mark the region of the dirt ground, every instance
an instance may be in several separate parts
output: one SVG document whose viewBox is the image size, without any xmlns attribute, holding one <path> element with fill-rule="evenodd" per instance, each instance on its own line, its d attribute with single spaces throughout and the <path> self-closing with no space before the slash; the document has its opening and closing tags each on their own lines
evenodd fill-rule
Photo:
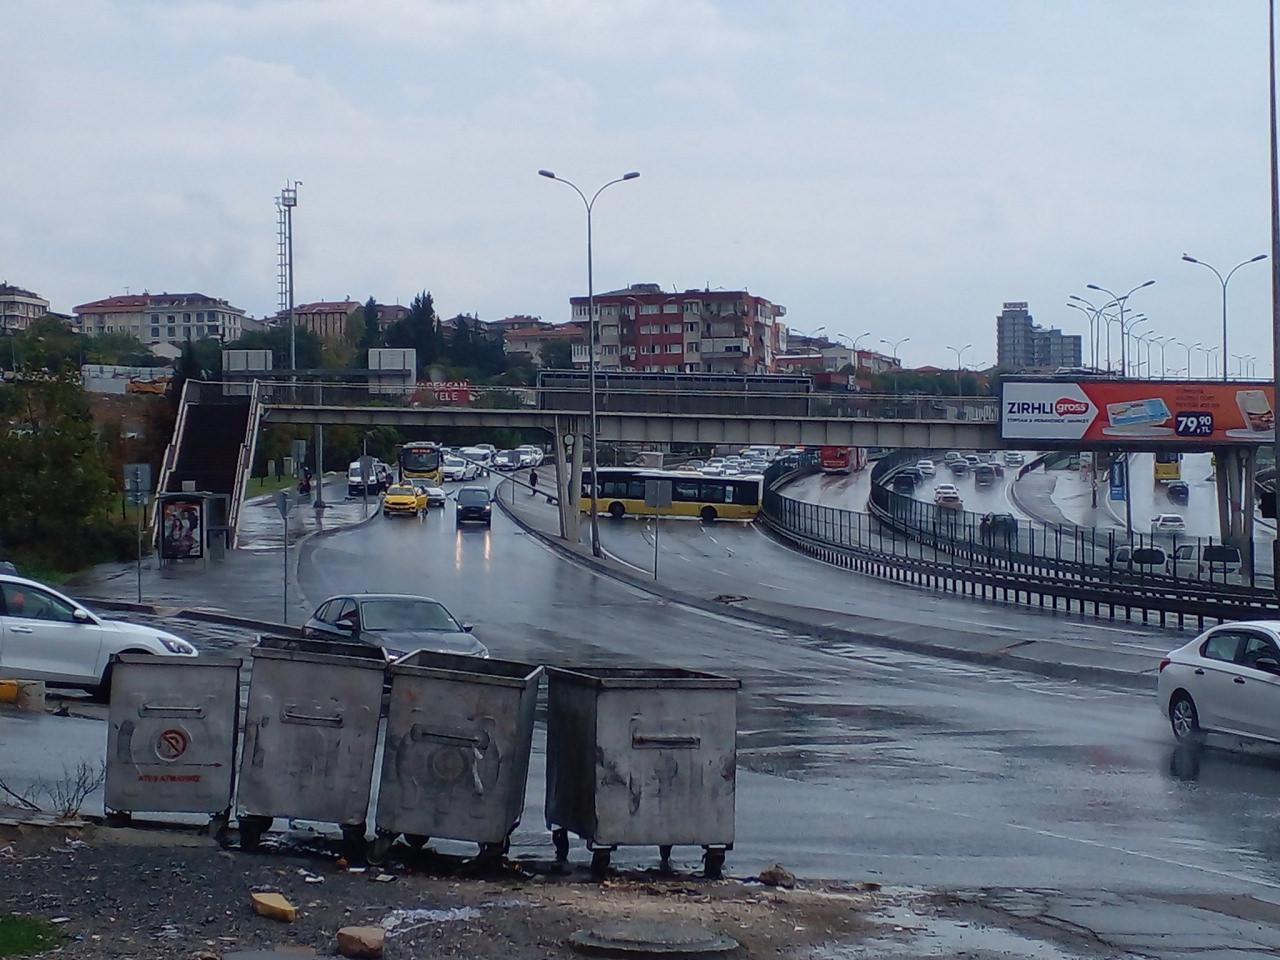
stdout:
<svg viewBox="0 0 1280 960">
<path fill-rule="evenodd" d="M 0 841 L 0 913 L 28 914 L 56 921 L 66 940 L 58 955 L 70 958 L 132 957 L 213 960 L 228 952 L 274 946 L 300 947 L 323 956 L 334 952 L 336 929 L 350 925 L 389 926 L 385 957 L 508 959 L 573 955 L 567 940 L 575 931 L 615 921 L 647 921 L 698 925 L 740 941 L 739 957 L 810 957 L 828 948 L 865 939 L 871 926 L 865 917 L 887 899 L 875 890 L 840 887 L 782 890 L 751 883 L 633 873 L 594 883 L 584 867 L 557 874 L 546 864 L 515 863 L 488 877 L 468 876 L 458 861 L 428 855 L 379 870 L 351 871 L 323 846 L 250 854 L 220 849 L 203 836 L 181 832 L 89 827 L 77 833 L 33 829 Z M 251 891 L 279 891 L 300 910 L 292 924 L 256 916 L 249 905 Z"/>
</svg>

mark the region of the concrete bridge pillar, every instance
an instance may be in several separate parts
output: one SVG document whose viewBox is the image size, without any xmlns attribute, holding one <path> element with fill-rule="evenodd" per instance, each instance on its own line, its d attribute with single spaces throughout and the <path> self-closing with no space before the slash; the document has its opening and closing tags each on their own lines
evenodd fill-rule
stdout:
<svg viewBox="0 0 1280 960">
<path fill-rule="evenodd" d="M 555 423 L 554 451 L 555 455 L 557 495 L 561 536 L 568 542 L 575 543 L 579 541 L 581 516 L 579 508 L 583 457 L 583 436 L 579 419 L 574 417 L 557 417 Z"/>
</svg>

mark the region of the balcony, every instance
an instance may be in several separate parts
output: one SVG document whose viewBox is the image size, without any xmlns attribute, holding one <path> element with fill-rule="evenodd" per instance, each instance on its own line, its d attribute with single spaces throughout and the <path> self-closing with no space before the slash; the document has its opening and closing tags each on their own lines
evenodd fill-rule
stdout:
<svg viewBox="0 0 1280 960">
<path fill-rule="evenodd" d="M 734 337 L 732 338 L 704 339 L 701 344 L 701 354 L 702 358 L 721 357 L 745 357 L 751 354 L 751 345 L 748 337 Z"/>
</svg>

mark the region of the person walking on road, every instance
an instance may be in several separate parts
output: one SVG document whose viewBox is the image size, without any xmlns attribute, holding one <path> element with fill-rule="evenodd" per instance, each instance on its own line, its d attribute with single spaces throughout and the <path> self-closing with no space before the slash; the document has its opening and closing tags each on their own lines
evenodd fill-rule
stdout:
<svg viewBox="0 0 1280 960">
<path fill-rule="evenodd" d="M 530 496 L 536 496 L 537 492 L 538 477 L 535 469 L 531 469 L 529 474 Z"/>
</svg>

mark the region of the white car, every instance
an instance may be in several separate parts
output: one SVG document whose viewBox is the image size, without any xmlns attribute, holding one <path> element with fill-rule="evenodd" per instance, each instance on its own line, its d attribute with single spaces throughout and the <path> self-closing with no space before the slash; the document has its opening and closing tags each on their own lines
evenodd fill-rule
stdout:
<svg viewBox="0 0 1280 960">
<path fill-rule="evenodd" d="M 937 483 L 934 489 L 935 495 L 940 494 L 959 495 L 959 491 L 957 486 L 951 483 Z"/>
<path fill-rule="evenodd" d="M 414 487 L 422 492 L 426 494 L 428 508 L 435 506 L 444 506 L 447 499 L 447 495 L 444 489 L 425 480 L 416 479 L 411 481 Z"/>
<path fill-rule="evenodd" d="M 1169 653 L 1160 661 L 1158 679 L 1158 700 L 1161 713 L 1170 723 L 1174 737 L 1180 741 L 1194 739 L 1205 733 L 1222 733 L 1280 743 L 1280 621 L 1230 622 L 1207 630 L 1191 642 Z"/>
<path fill-rule="evenodd" d="M 459 455 L 463 458 L 479 465 L 484 468 L 488 468 L 492 466 L 495 455 L 495 451 L 485 446 L 474 446 L 470 447 L 464 447 L 459 450 Z"/>
<path fill-rule="evenodd" d="M 1151 521 L 1151 530 L 1152 534 L 1161 533 L 1183 533 L 1186 529 L 1185 521 L 1179 514 L 1163 513 L 1153 517 Z"/>
<path fill-rule="evenodd" d="M 442 466 L 443 478 L 447 481 L 464 481 L 477 479 L 480 467 L 474 462 L 458 457 L 445 457 Z"/>
<path fill-rule="evenodd" d="M 535 467 L 539 466 L 543 463 L 544 457 L 543 451 L 538 447 L 531 445 L 522 445 L 514 449 L 520 456 L 520 463 L 521 467 Z"/>
<path fill-rule="evenodd" d="M 111 676 L 110 658 L 113 654 L 131 652 L 195 658 L 197 651 L 187 640 L 157 628 L 99 617 L 75 601 L 33 580 L 0 574 L 0 676 L 43 681 L 51 685 L 88 689 L 104 700 L 109 695 Z"/>
<path fill-rule="evenodd" d="M 928 459 L 923 459 L 916 462 L 916 469 L 924 476 L 934 476 L 936 471 L 935 465 L 933 461 Z"/>
</svg>

